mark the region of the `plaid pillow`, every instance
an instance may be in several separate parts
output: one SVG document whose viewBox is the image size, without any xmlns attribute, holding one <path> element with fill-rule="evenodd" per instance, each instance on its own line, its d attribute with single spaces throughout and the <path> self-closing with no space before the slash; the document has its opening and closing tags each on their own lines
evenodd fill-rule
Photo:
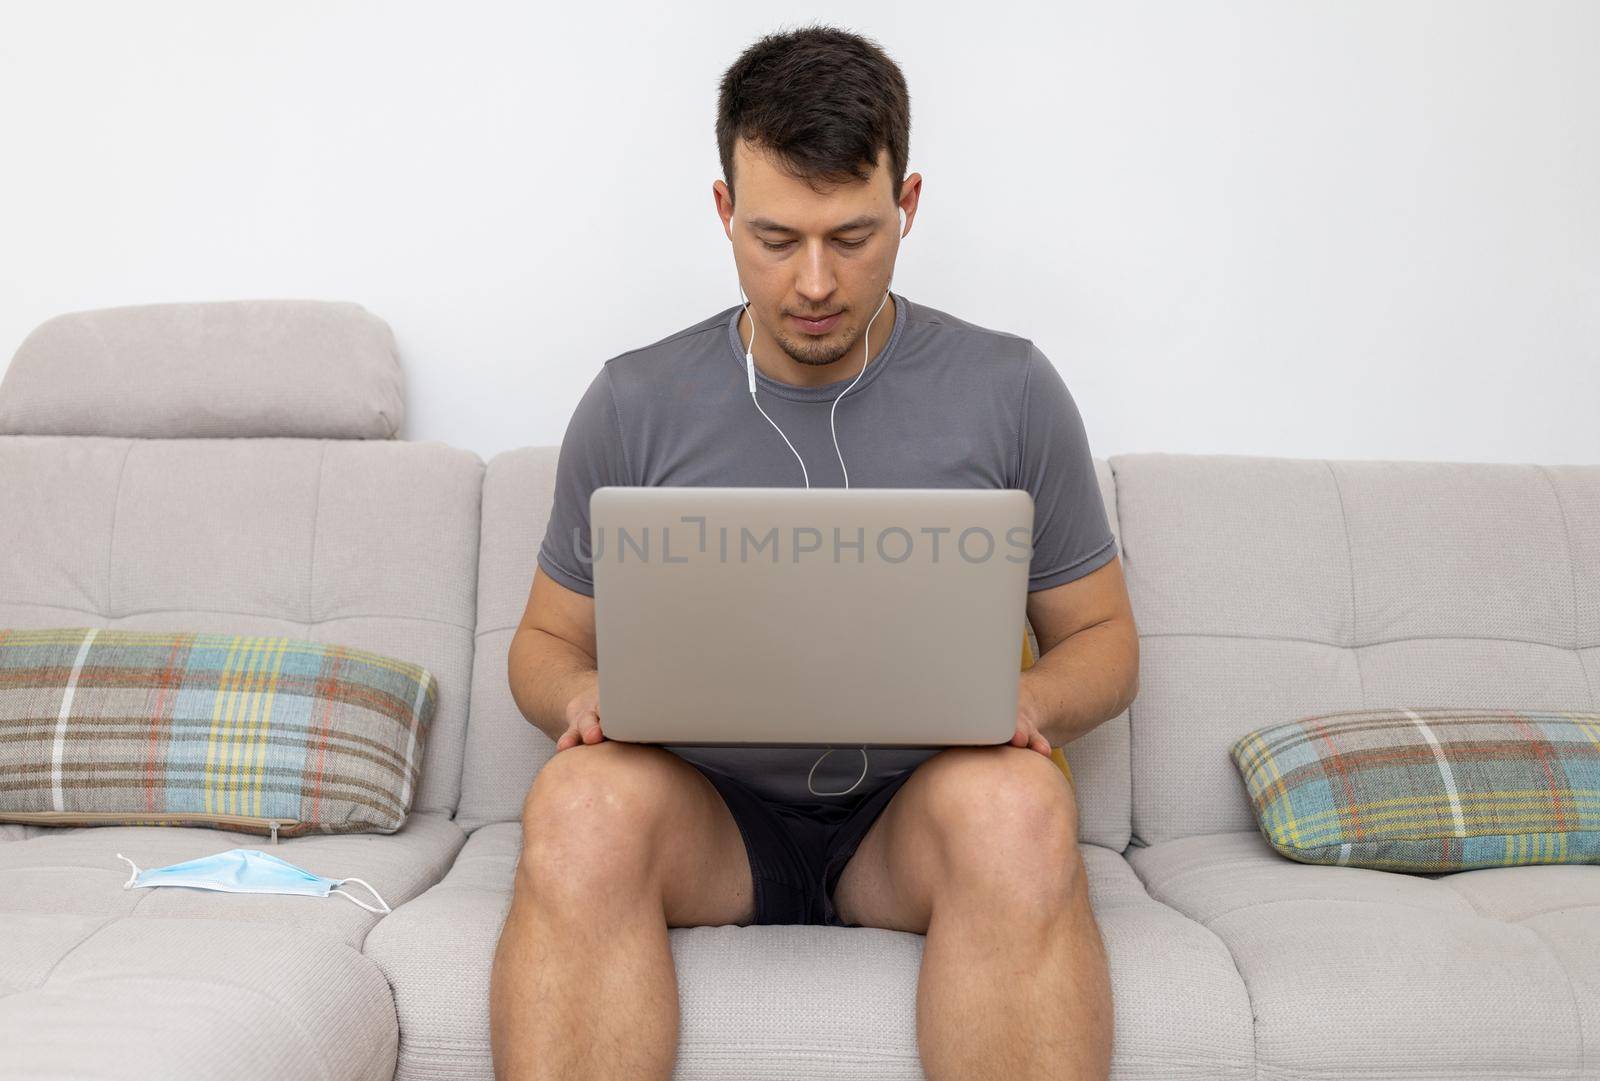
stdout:
<svg viewBox="0 0 1600 1081">
<path fill-rule="evenodd" d="M 1600 864 L 1600 713 L 1430 708 L 1347 710 L 1265 727 L 1241 737 L 1229 751 L 1245 782 L 1262 835 L 1279 853 L 1301 862 L 1427 873 L 1539 863 Z"/>
<path fill-rule="evenodd" d="M 189 825 L 293 837 L 308 833 L 395 832 L 403 825 L 418 783 L 424 738 L 437 704 L 437 682 L 419 665 L 343 646 L 282 637 L 81 628 L 0 630 L 0 821 L 58 825 Z"/>
</svg>

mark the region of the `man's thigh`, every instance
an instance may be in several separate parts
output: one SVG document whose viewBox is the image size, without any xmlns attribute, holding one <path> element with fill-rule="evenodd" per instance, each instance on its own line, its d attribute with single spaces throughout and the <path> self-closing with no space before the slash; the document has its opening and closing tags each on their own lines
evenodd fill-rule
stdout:
<svg viewBox="0 0 1600 1081">
<path fill-rule="evenodd" d="M 754 915 L 753 882 L 742 834 L 722 796 L 702 773 L 686 761 L 658 746 L 608 740 L 595 744 L 580 744 L 557 753 L 541 770 L 530 793 L 527 814 L 544 817 L 543 825 L 561 830 L 573 826 L 567 816 L 582 815 L 595 806 L 594 792 L 613 793 L 629 821 L 609 828 L 636 828 L 649 836 L 667 926 L 678 927 L 750 923 Z"/>
<path fill-rule="evenodd" d="M 842 920 L 867 926 L 927 934 L 933 899 L 944 877 L 944 837 L 932 809 L 935 799 L 948 800 L 948 789 L 935 793 L 940 781 L 976 762 L 994 766 L 996 758 L 1008 758 L 1004 765 L 1007 775 L 1039 770 L 1034 758 L 1046 763 L 1051 772 L 1058 768 L 1033 750 L 1004 745 L 992 747 L 948 748 L 919 764 L 872 825 L 840 875 L 833 892 L 835 908 Z"/>
<path fill-rule="evenodd" d="M 834 908 L 839 918 L 847 923 L 926 934 L 929 914 L 916 894 L 923 891 L 897 889 L 896 884 L 929 883 L 934 875 L 934 853 L 926 816 L 918 812 L 919 794 L 925 789 L 926 768 L 938 759 L 937 754 L 918 765 L 875 820 L 840 873 L 833 891 Z"/>
</svg>

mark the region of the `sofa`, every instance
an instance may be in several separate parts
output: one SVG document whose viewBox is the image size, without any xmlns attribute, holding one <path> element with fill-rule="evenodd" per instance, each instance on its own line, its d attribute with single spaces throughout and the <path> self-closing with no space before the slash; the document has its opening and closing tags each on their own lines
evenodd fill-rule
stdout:
<svg viewBox="0 0 1600 1081">
<path fill-rule="evenodd" d="M 86 626 L 290 635 L 355 646 L 427 665 L 440 691 L 414 807 L 400 831 L 287 838 L 199 827 L 0 823 L 0 1078 L 319 1078 L 337 1081 L 492 1077 L 487 993 L 493 950 L 510 901 L 525 793 L 554 746 L 515 709 L 505 672 L 551 500 L 557 448 L 533 445 L 482 459 L 441 442 L 400 440 L 404 377 L 389 327 L 358 305 L 306 300 L 134 306 L 57 316 L 24 340 L 0 387 L 0 627 Z M 1600 1078 L 1600 867 L 1542 864 L 1425 875 L 1303 864 L 1276 854 L 1259 831 L 1227 747 L 1249 729 L 1314 713 L 1385 704 L 1600 710 L 1600 467 L 1137 453 L 1095 461 L 1141 633 L 1140 693 L 1131 708 L 1065 748 L 1081 812 L 1080 843 L 1114 984 L 1116 1079 Z M 914 1028 L 921 936 L 871 928 L 728 926 L 672 929 L 682 1017 L 676 1079 L 921 1078 Z M 321 875 L 362 877 L 393 909 L 376 915 L 336 898 L 239 895 L 181 888 L 127 890 L 118 851 L 152 867 L 236 847 L 261 847 Z"/>
</svg>

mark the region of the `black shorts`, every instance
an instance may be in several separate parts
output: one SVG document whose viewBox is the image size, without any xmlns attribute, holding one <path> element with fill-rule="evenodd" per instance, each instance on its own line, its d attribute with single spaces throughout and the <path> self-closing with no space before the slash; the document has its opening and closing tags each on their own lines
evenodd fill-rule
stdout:
<svg viewBox="0 0 1600 1081">
<path fill-rule="evenodd" d="M 768 800 L 733 776 L 690 762 L 717 787 L 742 834 L 752 872 L 755 910 L 753 924 L 816 924 L 844 927 L 861 926 L 841 921 L 834 907 L 832 893 L 845 866 L 874 822 L 913 771 L 908 769 L 865 794 L 854 804 L 795 804 Z"/>
</svg>

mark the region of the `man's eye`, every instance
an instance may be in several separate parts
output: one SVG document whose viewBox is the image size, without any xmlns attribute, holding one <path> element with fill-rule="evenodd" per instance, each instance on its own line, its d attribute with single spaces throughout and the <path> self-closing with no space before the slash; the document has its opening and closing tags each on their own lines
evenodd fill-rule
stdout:
<svg viewBox="0 0 1600 1081">
<path fill-rule="evenodd" d="M 871 238 L 863 238 L 855 241 L 841 240 L 837 242 L 845 248 L 854 249 L 862 246 Z M 766 249 L 774 251 L 784 250 L 795 242 L 789 241 L 774 244 L 763 240 L 763 244 Z"/>
</svg>

